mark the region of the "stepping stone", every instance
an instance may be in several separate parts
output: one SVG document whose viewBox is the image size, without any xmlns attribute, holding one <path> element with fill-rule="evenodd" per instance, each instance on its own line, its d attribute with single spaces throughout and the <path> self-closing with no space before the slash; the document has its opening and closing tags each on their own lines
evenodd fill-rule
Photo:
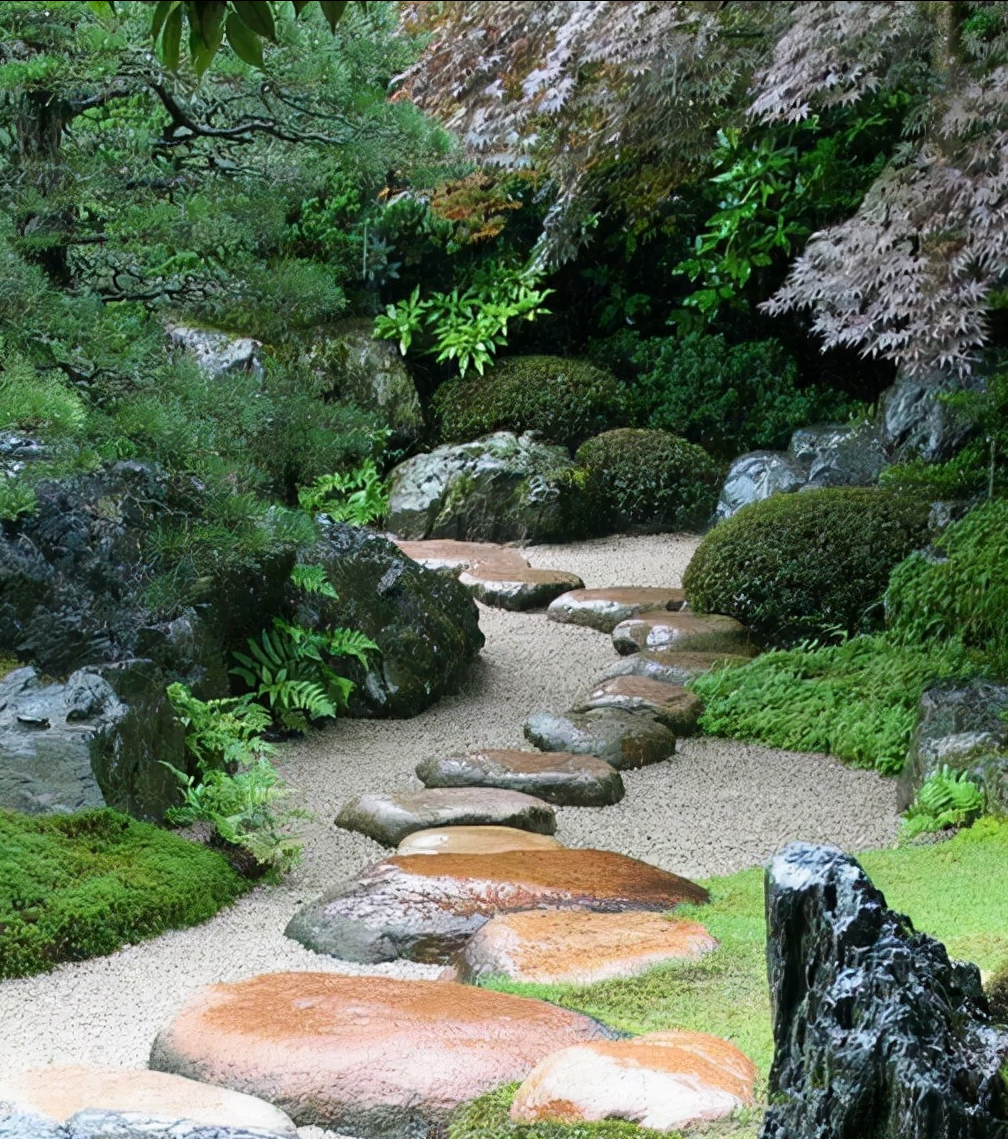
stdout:
<svg viewBox="0 0 1008 1139">
<path fill-rule="evenodd" d="M 595 686 L 584 700 L 576 704 L 572 710 L 579 713 L 601 708 L 613 708 L 625 711 L 641 711 L 649 713 L 658 721 L 679 735 L 690 735 L 695 731 L 702 711 L 702 702 L 698 696 L 681 686 L 639 676 L 624 676 L 604 681 Z"/>
<path fill-rule="evenodd" d="M 683 684 L 693 677 L 723 664 L 742 665 L 753 659 L 751 655 L 740 653 L 696 652 L 658 652 L 646 650 L 617 659 L 602 675 L 602 680 L 625 676 L 637 676 L 672 684 Z"/>
<path fill-rule="evenodd" d="M 312 1125 L 376 1139 L 437 1134 L 457 1105 L 503 1083 L 522 1080 L 543 1057 L 572 1045 L 600 1040 L 611 1034 L 591 1018 L 542 1002 L 443 981 L 411 981 L 307 972 L 264 974 L 242 982 L 209 986 L 196 994 L 153 1042 L 150 1066 L 271 1099 L 300 1126 Z"/>
<path fill-rule="evenodd" d="M 556 622 L 584 625 L 605 633 L 611 633 L 617 625 L 644 612 L 663 610 L 678 610 L 685 603 L 685 595 L 681 589 L 653 587 L 620 587 L 608 589 L 576 589 L 563 594 L 549 604 L 548 617 Z"/>
<path fill-rule="evenodd" d="M 638 768 L 667 759 L 675 752 L 675 734 L 651 716 L 641 712 L 628 712 L 615 709 L 596 709 L 583 713 L 572 712 L 562 716 L 549 713 L 533 714 L 524 724 L 524 735 L 535 747 L 548 752 L 565 752 L 598 757 L 618 770 Z"/>
<path fill-rule="evenodd" d="M 334 822 L 337 827 L 361 833 L 388 847 L 395 847 L 410 833 L 435 827 L 485 825 L 507 826 L 547 835 L 555 833 L 556 823 L 554 809 L 541 800 L 519 792 L 489 788 L 470 788 L 466 787 L 428 790 L 395 794 L 369 793 L 345 803 Z"/>
<path fill-rule="evenodd" d="M 725 1040 L 695 1032 L 673 1031 L 651 1033 L 628 1040 L 598 1042 L 571 1047 L 544 1059 L 518 1089 L 509 1113 L 514 1122 L 530 1123 L 548 1121 L 565 1123 L 618 1119 L 636 1122 L 643 1127 L 665 1132 L 724 1117 L 754 1101 L 755 1066 L 741 1051 Z"/>
<path fill-rule="evenodd" d="M 668 919 L 656 913 L 599 913 L 580 911 L 533 910 L 494 917 L 467 942 L 461 963 L 464 979 L 472 981 L 495 975 L 526 983 L 587 985 L 605 980 L 635 976 L 660 963 L 675 960 L 696 960 L 719 947 L 717 942 L 698 922 Z"/>
<path fill-rule="evenodd" d="M 562 848 L 562 844 L 552 836 L 535 834 L 514 828 L 494 826 L 458 826 L 460 827 L 433 828 L 408 835 L 397 847 L 397 855 L 426 855 L 462 853 L 467 854 L 489 854 L 512 850 L 541 850 Z"/>
<path fill-rule="evenodd" d="M 607 851 L 559 848 L 552 850 L 515 850 L 492 854 L 455 854 L 395 856 L 373 866 L 297 912 L 286 928 L 286 934 L 310 949 L 343 959 L 370 964 L 402 958 L 436 964 L 448 964 L 471 936 L 497 914 L 534 909 L 572 909 L 605 912 L 669 910 L 681 902 L 702 903 L 709 899 L 706 891 L 690 881 L 640 861 Z"/>
<path fill-rule="evenodd" d="M 652 612 L 624 621 L 615 628 L 612 635 L 614 645 L 620 654 L 625 655 L 647 649 L 655 650 L 701 652 L 746 652 L 750 643 L 748 629 L 732 618 L 721 615 L 699 615 L 689 612 L 682 613 Z"/>
<path fill-rule="evenodd" d="M 515 548 L 492 543 L 480 543 L 443 539 L 409 541 L 394 539 L 396 545 L 411 559 L 436 572 L 450 573 L 454 576 L 481 562 L 503 567 L 520 567 L 528 564 Z"/>
<path fill-rule="evenodd" d="M 0 1104 L 8 1104 L 18 1113 L 54 1124 L 70 1123 L 80 1112 L 87 1112 L 89 1125 L 100 1116 L 104 1126 L 95 1130 L 111 1139 L 129 1139 L 169 1134 L 187 1139 L 252 1139 L 251 1133 L 262 1139 L 295 1139 L 295 1126 L 287 1115 L 263 1100 L 168 1073 L 114 1068 L 44 1067 L 0 1079 Z M 190 1130 L 185 1123 L 207 1127 Z M 154 1130 L 154 1121 L 161 1121 L 161 1128 Z M 0 1134 L 9 1134 L 0 1126 Z"/>
<path fill-rule="evenodd" d="M 593 756 L 555 752 L 545 753 L 514 750 L 483 750 L 469 755 L 427 758 L 416 766 L 416 775 L 428 787 L 458 787 L 465 786 L 494 787 L 523 792 L 554 804 L 598 807 L 618 803 L 626 793 L 620 775 L 610 764 Z"/>
</svg>

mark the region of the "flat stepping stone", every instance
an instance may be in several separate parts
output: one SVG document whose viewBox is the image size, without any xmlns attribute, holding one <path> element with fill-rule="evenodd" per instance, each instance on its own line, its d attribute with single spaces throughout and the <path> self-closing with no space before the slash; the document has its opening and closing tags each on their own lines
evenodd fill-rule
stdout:
<svg viewBox="0 0 1008 1139">
<path fill-rule="evenodd" d="M 544 1059 L 517 1090 L 509 1115 L 514 1122 L 531 1123 L 547 1120 L 566 1124 L 609 1119 L 631 1120 L 646 1128 L 666 1132 L 724 1117 L 754 1101 L 755 1066 L 741 1051 L 725 1040 L 692 1031 L 655 1032 L 627 1040 L 601 1041 L 569 1048 Z"/>
<path fill-rule="evenodd" d="M 536 747 L 546 752 L 567 752 L 580 755 L 594 755 L 619 770 L 640 768 L 669 758 L 675 752 L 675 734 L 648 714 L 611 709 L 595 709 L 584 713 L 572 712 L 562 716 L 549 713 L 539 713 L 529 717 L 524 726 L 525 737 Z"/>
<path fill-rule="evenodd" d="M 541 835 L 509 827 L 491 826 L 460 826 L 443 828 L 433 828 L 412 833 L 398 845 L 396 853 L 400 855 L 428 855 L 462 853 L 467 854 L 489 854 L 512 850 L 538 850 L 562 848 L 562 844 L 553 836 Z"/>
<path fill-rule="evenodd" d="M 443 981 L 412 981 L 306 972 L 266 974 L 239 983 L 208 986 L 191 998 L 169 1027 L 159 1033 L 151 1050 L 150 1067 L 271 1099 L 300 1126 L 312 1125 L 376 1139 L 437 1134 L 457 1105 L 501 1084 L 523 1079 L 541 1059 L 559 1049 L 606 1038 L 606 1029 L 588 1017 L 542 1002 Z"/>
<path fill-rule="evenodd" d="M 395 856 L 373 866 L 297 912 L 286 928 L 286 934 L 310 949 L 343 959 L 370 964 L 402 958 L 437 964 L 449 964 L 471 936 L 495 915 L 530 909 L 573 909 L 603 912 L 666 911 L 683 902 L 707 902 L 707 891 L 690 881 L 640 861 L 607 851 L 559 848 L 552 850 L 514 850 L 492 854 L 455 854 Z"/>
<path fill-rule="evenodd" d="M 550 603 L 547 613 L 550 619 L 558 622 L 587 626 L 605 633 L 611 633 L 619 623 L 645 612 L 678 610 L 685 603 L 685 593 L 680 589 L 657 587 L 618 587 L 607 589 L 575 589 L 560 596 Z"/>
<path fill-rule="evenodd" d="M 506 826 L 548 835 L 555 833 L 556 823 L 554 809 L 541 800 L 520 792 L 487 788 L 466 788 L 435 789 L 397 794 L 368 793 L 346 803 L 336 817 L 335 826 L 361 833 L 388 847 L 395 847 L 411 833 L 436 827 L 486 825 Z"/>
<path fill-rule="evenodd" d="M 624 655 L 644 650 L 653 650 L 701 652 L 746 652 L 750 643 L 748 630 L 735 619 L 721 615 L 698 615 L 691 612 L 680 613 L 652 612 L 627 620 L 616 626 L 612 635 L 613 643 L 619 653 Z"/>
<path fill-rule="evenodd" d="M 640 676 L 622 676 L 604 681 L 594 687 L 585 699 L 577 703 L 572 710 L 579 713 L 601 708 L 613 708 L 622 710 L 647 712 L 678 735 L 691 735 L 696 729 L 703 707 L 699 697 L 682 686 Z"/>
<path fill-rule="evenodd" d="M 554 804 L 598 807 L 618 803 L 626 793 L 620 775 L 610 764 L 593 756 L 556 752 L 547 753 L 512 750 L 483 750 L 469 755 L 427 758 L 415 767 L 417 776 L 428 787 L 495 787 L 523 792 Z"/>
<path fill-rule="evenodd" d="M 642 912 L 612 913 L 537 910 L 501 915 L 488 922 L 467 942 L 462 959 L 463 978 L 472 981 L 495 975 L 526 983 L 586 985 L 610 979 L 637 976 L 659 963 L 675 960 L 696 960 L 719 947 L 717 942 L 698 922 L 667 919 L 658 914 Z"/>
<path fill-rule="evenodd" d="M 262 1099 L 163 1072 L 114 1068 L 43 1067 L 0 1079 L 0 1103 L 9 1105 L 18 1113 L 56 1125 L 74 1122 L 79 1113 L 87 1111 L 89 1125 L 101 1117 L 104 1126 L 96 1129 L 101 1136 L 130 1139 L 169 1133 L 187 1139 L 253 1139 L 295 1139 L 295 1126 L 288 1116 Z M 186 1124 L 206 1126 L 190 1130 Z M 161 1127 L 154 1131 L 154 1121 L 160 1121 Z M 33 1133 L 25 1130 L 25 1139 Z"/>
<path fill-rule="evenodd" d="M 713 668 L 725 664 L 738 665 L 746 663 L 753 657 L 749 654 L 714 652 L 659 652 L 644 650 L 618 659 L 603 673 L 601 679 L 606 680 L 622 676 L 637 676 L 672 684 L 684 684 L 690 679 Z"/>
<path fill-rule="evenodd" d="M 409 541 L 393 539 L 407 557 L 432 570 L 456 575 L 480 563 L 503 567 L 514 567 L 527 566 L 527 562 L 515 548 L 493 543 L 466 542 L 448 539 L 438 539 Z"/>
</svg>

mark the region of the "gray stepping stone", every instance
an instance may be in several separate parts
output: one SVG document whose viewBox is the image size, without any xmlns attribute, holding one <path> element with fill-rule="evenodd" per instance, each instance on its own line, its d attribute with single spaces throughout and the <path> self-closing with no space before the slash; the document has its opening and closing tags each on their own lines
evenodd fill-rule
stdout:
<svg viewBox="0 0 1008 1139">
<path fill-rule="evenodd" d="M 554 752 L 546 753 L 511 750 L 483 750 L 469 755 L 427 758 L 417 765 L 416 774 L 427 787 L 495 787 L 524 792 L 554 804 L 598 807 L 618 803 L 626 793 L 620 775 L 610 764 L 593 756 Z"/>
<path fill-rule="evenodd" d="M 549 713 L 534 714 L 524 724 L 524 734 L 533 745 L 544 751 L 557 751 L 596 756 L 619 770 L 638 768 L 667 759 L 675 750 L 675 734 L 648 714 L 611 709 L 596 709 L 583 713 L 572 712 L 562 716 Z"/>
<path fill-rule="evenodd" d="M 645 612 L 680 609 L 686 600 L 682 589 L 651 587 L 617 587 L 604 589 L 575 589 L 560 596 L 550 603 L 547 613 L 550 619 L 558 622 L 587 626 L 605 633 L 611 633 L 619 623 Z"/>
<path fill-rule="evenodd" d="M 699 615 L 689 612 L 682 613 L 652 612 L 624 621 L 613 630 L 613 643 L 618 652 L 624 655 L 644 650 L 706 652 L 746 652 L 750 643 L 749 630 L 732 618 L 720 615 Z"/>
<path fill-rule="evenodd" d="M 695 652 L 660 652 L 646 650 L 619 658 L 602 674 L 601 681 L 626 676 L 642 677 L 670 684 L 682 685 L 693 677 L 723 664 L 737 665 L 747 663 L 751 656 L 739 653 Z"/>
<path fill-rule="evenodd" d="M 640 676 L 624 676 L 606 680 L 595 686 L 585 698 L 573 706 L 572 712 L 584 712 L 601 708 L 612 708 L 627 711 L 641 711 L 649 713 L 678 735 L 689 735 L 695 731 L 703 708 L 700 698 L 682 686 Z"/>
<path fill-rule="evenodd" d="M 487 605 L 513 611 L 523 611 L 545 607 L 559 595 L 584 584 L 578 576 L 562 571 L 534 568 L 527 565 L 511 568 L 480 564 L 460 573 L 458 580 L 473 597 Z"/>
<path fill-rule="evenodd" d="M 408 835 L 420 830 L 448 826 L 493 825 L 513 827 L 541 834 L 554 834 L 556 827 L 555 812 L 551 806 L 539 799 L 516 791 L 477 787 L 458 787 L 391 794 L 373 793 L 365 794 L 346 803 L 335 820 L 336 827 L 361 833 L 388 847 L 395 847 Z"/>
</svg>

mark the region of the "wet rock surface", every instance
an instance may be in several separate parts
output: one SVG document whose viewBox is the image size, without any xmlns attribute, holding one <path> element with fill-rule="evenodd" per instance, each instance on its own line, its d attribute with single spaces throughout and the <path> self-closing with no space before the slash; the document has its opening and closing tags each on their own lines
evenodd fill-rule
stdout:
<svg viewBox="0 0 1008 1139">
<path fill-rule="evenodd" d="M 893 386 L 883 393 L 879 403 L 879 421 L 881 446 L 889 462 L 906 462 L 916 457 L 933 464 L 947 461 L 967 442 L 971 433 L 971 426 L 967 418 L 956 412 L 943 401 L 942 396 L 961 387 L 959 381 L 946 373 L 934 372 L 921 376 L 900 375 Z"/>
<path fill-rule="evenodd" d="M 749 634 L 745 627 L 733 618 L 720 615 L 698 615 L 691 612 L 673 613 L 649 613 L 623 622 L 614 629 L 612 635 L 614 647 L 622 656 L 642 650 L 713 653 L 736 653 L 748 651 Z"/>
<path fill-rule="evenodd" d="M 619 770 L 638 768 L 670 758 L 675 750 L 675 734 L 647 713 L 605 708 L 582 713 L 572 712 L 562 716 L 550 713 L 536 713 L 525 721 L 524 735 L 535 747 L 548 752 L 567 752 L 579 755 L 593 755 Z"/>
<path fill-rule="evenodd" d="M 575 703 L 571 711 L 586 712 L 594 709 L 611 708 L 633 712 L 638 711 L 647 713 L 679 735 L 689 735 L 695 733 L 702 710 L 700 698 L 680 685 L 663 680 L 637 676 L 621 676 L 605 680 L 597 685 L 581 700 Z"/>
<path fill-rule="evenodd" d="M 559 596 L 548 606 L 549 619 L 562 623 L 583 625 L 610 634 L 618 624 L 641 613 L 662 610 L 678 610 L 685 603 L 685 595 L 681 589 L 670 589 L 655 587 L 620 587 L 605 589 L 574 589 Z"/>
<path fill-rule="evenodd" d="M 770 1103 L 762 1133 L 763 1139 L 860 1139 L 867 1135 L 888 1139 L 1004 1139 L 1008 1134 L 1008 1092 L 1002 1070 L 1008 1055 L 1008 1034 L 991 1022 L 976 966 L 950 962 L 943 945 L 913 929 L 909 919 L 888 909 L 884 898 L 854 859 L 831 847 L 792 842 L 774 857 L 767 870 L 768 965 L 775 1052 L 770 1078 Z"/>
<path fill-rule="evenodd" d="M 641 677 L 671 684 L 684 684 L 694 676 L 724 664 L 745 664 L 752 657 L 740 653 L 694 652 L 668 652 L 644 650 L 620 658 L 602 673 L 601 681 L 627 676 Z"/>
<path fill-rule="evenodd" d="M 400 842 L 396 850 L 397 855 L 472 854 L 491 854 L 514 850 L 544 850 L 559 849 L 563 845 L 554 837 L 502 826 L 459 826 L 455 827 L 433 828 L 412 833 Z"/>
<path fill-rule="evenodd" d="M 153 1043 L 150 1066 L 267 1098 L 284 1110 L 300 1125 L 315 1125 L 371 1139 L 400 1139 L 404 1136 L 426 1136 L 445 1123 L 455 1106 L 501 1084 L 522 1079 L 543 1057 L 560 1048 L 605 1037 L 606 1031 L 590 1018 L 537 1001 L 446 982 L 402 981 L 376 977 L 353 978 L 321 973 L 265 974 L 237 984 L 217 984 L 197 994 Z"/>
<path fill-rule="evenodd" d="M 523 792 L 554 804 L 599 807 L 619 802 L 625 794 L 621 776 L 610 764 L 593 756 L 553 752 L 545 754 L 525 751 L 489 749 L 462 756 L 430 757 L 417 764 L 416 775 L 428 787 L 494 787 Z"/>
<path fill-rule="evenodd" d="M 768 451 L 746 453 L 733 461 L 723 484 L 715 514 L 716 520 L 726 519 L 750 503 L 763 500 L 777 493 L 795 493 L 807 482 L 811 459 L 799 459 L 787 453 Z"/>
<path fill-rule="evenodd" d="M 875 484 L 887 464 L 882 447 L 878 427 L 871 423 L 850 423 L 846 424 L 823 424 L 799 429 L 793 434 L 787 454 L 799 462 L 809 461 L 808 477 L 803 489 L 839 486 L 867 486 Z"/>
<path fill-rule="evenodd" d="M 512 850 L 501 853 L 395 856 L 368 869 L 297 912 L 285 933 L 310 949 L 347 960 L 374 963 L 402 958 L 432 963 L 449 963 L 470 936 L 497 914 L 540 908 L 593 910 L 598 912 L 665 911 L 682 902 L 705 903 L 708 892 L 690 881 L 631 858 L 606 851 L 559 849 L 551 850 Z"/>
</svg>

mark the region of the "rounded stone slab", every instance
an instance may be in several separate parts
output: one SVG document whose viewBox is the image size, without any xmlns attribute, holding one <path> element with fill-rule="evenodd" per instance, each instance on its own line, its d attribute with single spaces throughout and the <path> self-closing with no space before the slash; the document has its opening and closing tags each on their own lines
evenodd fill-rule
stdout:
<svg viewBox="0 0 1008 1139">
<path fill-rule="evenodd" d="M 719 947 L 717 942 L 698 922 L 667 919 L 658 914 L 643 912 L 609 913 L 537 910 L 497 916 L 486 924 L 467 942 L 462 959 L 462 973 L 465 980 L 475 981 L 485 977 L 502 976 L 522 983 L 586 985 L 609 979 L 635 976 L 658 964 L 672 960 L 695 960 Z"/>
<path fill-rule="evenodd" d="M 490 854 L 513 850 L 534 850 L 559 849 L 563 846 L 555 837 L 537 834 L 509 827 L 489 826 L 461 826 L 457 827 L 436 828 L 415 832 L 405 838 L 397 847 L 397 855 L 476 854 Z"/>
<path fill-rule="evenodd" d="M 546 835 L 555 833 L 556 823 L 554 809 L 541 800 L 520 792 L 488 788 L 464 788 L 435 789 L 397 794 L 368 793 L 352 800 L 343 806 L 335 821 L 337 827 L 362 833 L 388 847 L 395 847 L 407 836 L 416 831 L 448 826 L 495 825 L 512 827 Z"/>
<path fill-rule="evenodd" d="M 682 686 L 640 676 L 623 676 L 603 681 L 594 687 L 585 699 L 576 704 L 572 710 L 576 712 L 584 712 L 600 708 L 613 708 L 622 710 L 647 712 L 678 735 L 690 735 L 695 731 L 702 711 L 702 702 L 699 697 Z"/>
<path fill-rule="evenodd" d="M 618 709 L 594 709 L 585 713 L 572 712 L 562 716 L 549 713 L 539 713 L 528 718 L 524 725 L 524 735 L 535 747 L 548 752 L 568 752 L 580 755 L 594 755 L 619 770 L 640 768 L 669 758 L 675 752 L 675 734 L 647 713 L 622 711 Z"/>
<path fill-rule="evenodd" d="M 560 596 L 550 603 L 548 613 L 549 619 L 562 623 L 584 625 L 605 633 L 611 633 L 617 625 L 644 612 L 663 610 L 671 611 L 680 609 L 686 600 L 682 589 L 655 587 L 617 587 L 605 589 L 575 589 Z"/>
<path fill-rule="evenodd" d="M 546 753 L 511 750 L 483 750 L 469 755 L 427 758 L 417 765 L 416 774 L 427 787 L 458 787 L 463 786 L 494 787 L 524 792 L 554 804 L 598 807 L 618 803 L 626 793 L 621 777 L 613 766 L 593 756 L 556 752 Z"/>
<path fill-rule="evenodd" d="M 401 958 L 436 964 L 449 963 L 476 931 L 497 914 L 534 909 L 572 909 L 608 912 L 669 910 L 684 902 L 707 902 L 707 891 L 688 880 L 645 863 L 608 851 L 558 848 L 553 850 L 514 850 L 491 854 L 455 854 L 396 856 L 375 865 L 297 912 L 288 925 L 285 934 L 312 950 L 347 960 L 371 964 Z"/>
<path fill-rule="evenodd" d="M 747 663 L 753 657 L 747 653 L 689 652 L 659 652 L 646 650 L 618 658 L 602 675 L 601 681 L 623 676 L 637 676 L 672 684 L 683 684 L 693 677 L 725 664 L 738 665 Z"/>
<path fill-rule="evenodd" d="M 737 1108 L 753 1102 L 756 1071 L 752 1062 L 731 1043 L 705 1034 L 682 1031 L 650 1033 L 633 1039 L 578 1045 L 547 1057 L 527 1078 L 516 1093 L 509 1114 L 515 1122 L 551 1121 L 565 1123 L 611 1119 L 631 1120 L 646 1128 L 665 1132 L 727 1116 Z"/>
<path fill-rule="evenodd" d="M 523 1079 L 540 1060 L 556 1050 L 605 1038 L 606 1030 L 588 1017 L 538 1001 L 442 981 L 406 981 L 375 977 L 344 977 L 327 973 L 265 973 L 243 982 L 210 986 L 197 993 L 153 1043 L 150 1066 L 266 1098 L 282 1107 L 299 1126 L 319 1126 L 371 1139 L 425 1136 L 440 1127 L 458 1104 L 501 1084 Z"/>
<path fill-rule="evenodd" d="M 748 630 L 735 619 L 721 615 L 698 615 L 691 612 L 678 613 L 652 612 L 627 620 L 616 626 L 612 634 L 613 644 L 619 653 L 625 655 L 643 650 L 705 652 L 746 652 L 750 643 Z"/>
<path fill-rule="evenodd" d="M 296 1136 L 294 1124 L 288 1116 L 264 1100 L 167 1073 L 141 1070 L 46 1066 L 0 1079 L 0 1103 L 10 1104 L 15 1110 L 62 1125 L 82 1112 L 122 1114 L 162 1121 L 176 1128 L 180 1137 L 183 1133 L 182 1122 L 212 1127 L 220 1139 L 254 1134 L 265 1139 L 283 1139 Z"/>
</svg>

